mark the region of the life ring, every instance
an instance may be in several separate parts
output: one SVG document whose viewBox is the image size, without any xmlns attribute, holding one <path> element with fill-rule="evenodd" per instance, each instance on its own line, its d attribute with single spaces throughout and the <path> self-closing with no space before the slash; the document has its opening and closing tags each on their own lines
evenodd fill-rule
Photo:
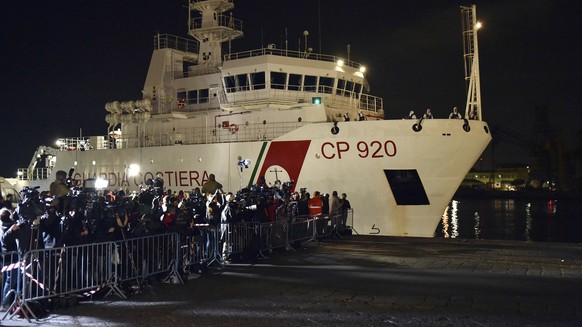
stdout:
<svg viewBox="0 0 582 327">
<path fill-rule="evenodd" d="M 231 124 L 229 127 L 229 129 L 231 133 L 232 134 L 236 134 L 239 130 L 239 126 L 236 124 Z"/>
<path fill-rule="evenodd" d="M 179 109 L 181 109 L 185 107 L 186 105 L 186 100 L 184 99 L 178 99 L 177 104 Z"/>
</svg>

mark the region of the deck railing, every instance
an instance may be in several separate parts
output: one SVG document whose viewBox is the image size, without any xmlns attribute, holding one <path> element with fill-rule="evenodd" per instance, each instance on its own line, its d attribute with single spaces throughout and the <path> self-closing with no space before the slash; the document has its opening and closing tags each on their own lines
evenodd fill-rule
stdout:
<svg viewBox="0 0 582 327">
<path fill-rule="evenodd" d="M 256 49 L 240 52 L 223 55 L 224 61 L 234 60 L 254 57 L 266 55 L 272 55 L 286 57 L 308 59 L 319 61 L 332 62 L 337 63 L 340 58 L 343 62 L 343 65 L 346 66 L 358 69 L 363 66 L 359 63 L 336 56 L 316 53 L 273 48 L 270 48 L 266 48 Z"/>
</svg>

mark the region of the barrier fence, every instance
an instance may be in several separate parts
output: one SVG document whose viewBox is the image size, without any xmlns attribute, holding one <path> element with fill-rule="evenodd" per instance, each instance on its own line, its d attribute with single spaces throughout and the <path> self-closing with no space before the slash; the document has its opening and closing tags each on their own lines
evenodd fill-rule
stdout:
<svg viewBox="0 0 582 327">
<path fill-rule="evenodd" d="M 2 303 L 8 300 L 12 303 L 0 320 L 19 314 L 29 320 L 38 318 L 30 305 L 34 301 L 40 301 L 70 294 L 89 296 L 98 290 L 106 290 L 108 294 L 112 293 L 124 298 L 123 283 L 136 283 L 139 287 L 144 279 L 151 278 L 183 284 L 182 274 L 202 269 L 215 263 L 222 265 L 233 259 L 245 259 L 261 257 L 277 249 L 289 249 L 304 243 L 326 237 L 339 236 L 350 216 L 353 222 L 353 210 L 347 212 L 333 216 L 300 216 L 290 222 L 285 221 L 267 222 L 244 222 L 214 226 L 209 224 L 197 224 L 185 234 L 172 233 L 125 239 L 117 241 L 47 249 L 36 249 L 19 256 L 17 252 L 0 253 L 2 261 Z"/>
</svg>

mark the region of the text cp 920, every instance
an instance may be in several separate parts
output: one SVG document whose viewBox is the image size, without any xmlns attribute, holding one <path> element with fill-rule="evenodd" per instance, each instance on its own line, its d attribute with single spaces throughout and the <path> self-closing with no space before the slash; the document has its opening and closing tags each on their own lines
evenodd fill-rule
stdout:
<svg viewBox="0 0 582 327">
<path fill-rule="evenodd" d="M 321 153 L 324 159 L 342 159 L 342 156 L 354 152 L 361 158 L 384 158 L 397 156 L 397 147 L 395 142 L 391 140 L 382 141 L 375 140 L 371 141 L 364 141 L 348 142 L 344 141 L 328 142 L 321 143 Z"/>
</svg>

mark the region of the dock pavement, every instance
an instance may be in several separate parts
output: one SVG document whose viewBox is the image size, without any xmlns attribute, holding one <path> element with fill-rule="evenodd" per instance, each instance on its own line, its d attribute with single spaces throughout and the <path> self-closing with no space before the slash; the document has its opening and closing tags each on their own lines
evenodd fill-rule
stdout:
<svg viewBox="0 0 582 327">
<path fill-rule="evenodd" d="M 82 302 L 75 306 L 54 311 L 47 317 L 31 323 L 16 317 L 1 322 L 7 326 L 290 326 L 582 326 L 582 244 L 384 237 L 356 235 L 308 243 L 296 249 L 266 254 L 268 258 L 212 266 L 203 274 L 191 274 L 185 284 L 152 283 L 124 300 L 112 295 L 101 299 Z"/>
</svg>

